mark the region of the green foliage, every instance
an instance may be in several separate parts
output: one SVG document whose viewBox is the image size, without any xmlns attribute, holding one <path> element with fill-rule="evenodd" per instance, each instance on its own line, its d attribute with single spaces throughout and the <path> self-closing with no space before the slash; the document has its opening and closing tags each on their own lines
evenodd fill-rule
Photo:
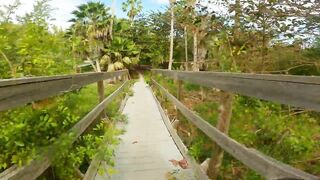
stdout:
<svg viewBox="0 0 320 180">
<path fill-rule="evenodd" d="M 0 49 L 1 51 L 0 62 L 5 68 L 0 70 L 0 76 L 3 78 L 27 76 L 52 75 L 72 72 L 73 62 L 67 43 L 64 38 L 63 32 L 58 31 L 50 32 L 45 28 L 32 23 L 18 25 L 9 23 L 7 24 L 0 24 Z M 21 34 L 18 36 L 15 34 Z"/>
<path fill-rule="evenodd" d="M 189 83 L 185 82 L 187 83 L 184 83 L 184 86 L 187 91 L 195 91 L 200 90 L 200 86 L 195 84 Z"/>
<path fill-rule="evenodd" d="M 1 151 L 0 161 L 1 163 L 1 171 L 13 164 L 17 164 L 21 165 L 30 161 L 37 153 L 38 155 L 41 148 L 51 144 L 63 133 L 70 129 L 71 127 L 97 103 L 96 92 L 95 87 L 91 86 L 90 87 L 84 88 L 79 92 L 75 92 L 71 93 L 47 100 L 41 101 L 25 107 L 18 108 L 4 112 L 1 112 L 1 117 L 0 126 L 4 129 L 0 135 Z M 78 107 L 78 102 L 83 101 L 87 103 L 83 106 Z"/>
<path fill-rule="evenodd" d="M 208 141 L 209 142 L 211 142 L 211 140 L 203 134 L 201 132 L 200 135 L 195 138 L 189 148 L 189 154 L 193 157 L 199 162 L 203 162 L 207 157 L 211 157 L 212 149 L 210 145 L 208 149 Z M 205 148 L 206 146 L 207 148 Z"/>
<path fill-rule="evenodd" d="M 75 173 L 75 169 L 79 168 L 79 170 L 85 172 L 89 164 L 92 160 L 94 158 L 105 161 L 108 165 L 112 166 L 114 165 L 113 158 L 115 146 L 119 143 L 117 136 L 120 132 L 112 126 L 114 125 L 105 122 L 101 122 L 96 126 L 90 134 L 82 135 L 75 143 L 73 149 L 64 151 L 60 151 L 59 156 L 55 159 L 54 164 L 54 169 L 57 174 L 58 178 L 63 179 L 76 179 L 81 178 Z"/>
<path fill-rule="evenodd" d="M 238 122 L 242 119 L 246 119 L 249 122 L 246 128 L 246 132 L 235 132 L 231 131 L 230 135 L 246 145 L 250 146 L 254 144 L 261 151 L 279 160 L 287 163 L 291 163 L 301 158 L 307 157 L 318 148 L 319 150 L 319 143 L 314 139 L 314 135 L 319 131 L 319 127 L 316 127 L 318 123 L 316 119 L 308 114 L 304 113 L 292 116 L 290 111 L 278 104 L 251 99 L 243 97 L 237 97 L 234 107 L 234 114 L 233 118 L 238 120 L 231 126 L 239 126 Z"/>
<path fill-rule="evenodd" d="M 169 33 L 170 29 L 170 24 L 168 23 L 167 14 L 159 12 L 151 12 L 148 16 L 144 17 L 140 17 L 135 24 L 133 33 L 134 40 L 137 45 L 141 49 L 140 58 L 140 64 L 152 65 L 156 67 L 166 62 L 168 58 L 168 47 L 169 41 L 167 37 Z"/>
</svg>

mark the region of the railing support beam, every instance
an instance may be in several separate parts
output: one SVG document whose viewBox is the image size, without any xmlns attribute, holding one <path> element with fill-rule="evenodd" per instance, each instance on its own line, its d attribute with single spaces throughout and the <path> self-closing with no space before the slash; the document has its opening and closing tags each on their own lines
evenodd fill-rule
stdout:
<svg viewBox="0 0 320 180">
<path fill-rule="evenodd" d="M 231 119 L 232 113 L 233 94 L 221 91 L 221 101 L 220 99 L 221 104 L 219 110 L 220 112 L 218 121 L 216 126 L 218 130 L 225 134 L 228 134 Z M 219 167 L 220 167 L 223 160 L 224 152 L 224 150 L 219 146 L 215 143 L 214 142 L 212 157 L 209 163 L 209 166 L 207 172 L 208 176 L 212 179 L 216 179 L 218 175 Z"/>
<path fill-rule="evenodd" d="M 99 99 L 99 103 L 100 103 L 104 100 L 105 96 L 104 85 L 104 81 L 98 81 L 97 83 L 98 93 Z M 104 109 L 101 113 L 101 118 L 105 118 L 106 117 L 106 113 Z"/>
</svg>

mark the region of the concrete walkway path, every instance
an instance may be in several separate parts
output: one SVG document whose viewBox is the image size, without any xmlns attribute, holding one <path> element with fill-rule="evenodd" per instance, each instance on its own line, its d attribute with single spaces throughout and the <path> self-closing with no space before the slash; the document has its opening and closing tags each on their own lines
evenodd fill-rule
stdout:
<svg viewBox="0 0 320 180">
<path fill-rule="evenodd" d="M 178 169 L 178 167 L 174 167 L 169 160 L 180 160 L 183 158 L 170 135 L 163 121 L 154 98 L 150 89 L 141 76 L 140 81 L 135 83 L 133 87 L 134 95 L 129 98 L 123 112 L 128 118 L 128 123 L 124 128 L 126 132 L 120 137 L 122 141 L 117 150 L 115 160 L 116 163 L 114 168 L 116 169 L 117 173 L 112 176 L 111 179 L 118 180 L 160 180 L 167 179 L 166 177 L 168 173 Z M 105 179 L 107 178 L 97 174 L 96 179 Z"/>
</svg>

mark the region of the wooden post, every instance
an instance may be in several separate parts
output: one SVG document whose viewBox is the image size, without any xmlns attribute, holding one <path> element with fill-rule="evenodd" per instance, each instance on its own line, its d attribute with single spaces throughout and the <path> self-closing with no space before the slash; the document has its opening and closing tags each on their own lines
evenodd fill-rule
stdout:
<svg viewBox="0 0 320 180">
<path fill-rule="evenodd" d="M 181 80 L 177 80 L 177 87 L 178 85 L 177 92 L 177 98 L 180 102 L 182 99 L 182 85 L 183 85 Z M 177 114 L 176 115 L 178 121 L 180 116 L 181 118 L 181 114 L 179 110 L 177 108 Z"/>
<path fill-rule="evenodd" d="M 217 124 L 217 129 L 226 134 L 228 134 L 230 122 L 232 114 L 232 112 L 233 94 L 224 92 L 222 92 L 221 98 L 221 102 L 219 118 Z M 216 144 L 214 144 L 212 157 L 209 163 L 209 166 L 207 172 L 208 176 L 212 179 L 217 179 L 218 171 L 223 159 L 224 151 Z"/>
<path fill-rule="evenodd" d="M 104 89 L 104 83 L 103 81 L 99 81 L 97 82 L 98 92 L 99 98 L 99 102 L 102 102 L 103 101 L 105 97 L 104 91 L 105 87 Z M 103 118 L 106 117 L 106 114 L 104 109 L 101 114 L 102 119 Z"/>
<path fill-rule="evenodd" d="M 98 93 L 99 97 L 99 102 L 102 102 L 103 101 L 105 97 L 104 90 L 105 89 L 104 86 L 104 81 L 102 80 L 103 81 L 98 81 L 97 84 Z M 98 60 L 96 60 L 97 72 L 101 72 L 101 68 Z M 106 116 L 105 110 L 104 109 L 101 113 L 101 118 L 105 118 Z"/>
<path fill-rule="evenodd" d="M 177 80 L 178 87 L 177 92 L 177 99 L 180 101 L 182 97 L 182 81 L 181 80 Z"/>
<path fill-rule="evenodd" d="M 129 69 L 127 73 L 127 74 L 124 75 L 125 77 L 126 82 L 127 80 L 131 80 L 130 79 Z"/>
<path fill-rule="evenodd" d="M 123 81 L 127 81 L 128 79 L 128 75 L 126 74 L 124 74 L 122 78 Z"/>
<path fill-rule="evenodd" d="M 182 117 L 182 115 L 180 111 L 178 110 L 180 109 L 176 109 L 176 120 L 173 120 L 172 123 L 172 127 L 173 125 L 174 129 L 178 129 L 180 121 L 180 117 Z M 178 87 L 177 90 L 177 98 L 180 102 L 182 99 L 182 87 L 183 83 L 182 85 L 183 82 L 180 80 L 176 80 L 177 86 Z"/>
</svg>

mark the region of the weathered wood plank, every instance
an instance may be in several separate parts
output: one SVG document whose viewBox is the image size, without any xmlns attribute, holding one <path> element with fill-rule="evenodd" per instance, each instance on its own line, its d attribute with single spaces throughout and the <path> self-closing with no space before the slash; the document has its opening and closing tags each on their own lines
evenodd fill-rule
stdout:
<svg viewBox="0 0 320 180">
<path fill-rule="evenodd" d="M 308 180 L 316 179 L 320 178 L 312 175 L 278 161 L 248 148 L 229 137 L 208 123 L 195 113 L 191 111 L 184 105 L 179 101 L 164 88 L 158 83 L 152 79 L 153 82 L 167 97 L 181 112 L 185 117 L 201 130 L 216 143 L 227 152 L 250 168 L 254 170 L 268 179 L 310 179 Z"/>
<path fill-rule="evenodd" d="M 118 76 L 127 74 L 128 73 L 127 69 L 122 71 L 113 72 L 107 73 L 88 73 L 72 75 L 61 76 L 45 77 L 25 78 L 8 80 L 0 80 L 0 111 L 6 110 L 12 108 L 28 103 L 50 97 L 67 91 L 71 91 L 92 83 L 106 79 L 109 79 Z"/>
<path fill-rule="evenodd" d="M 84 180 L 93 180 L 97 174 L 99 170 L 99 168 L 103 160 L 99 159 L 99 154 L 96 154 L 92 160 L 87 170 L 83 179 Z M 122 101 L 119 108 L 118 112 L 121 113 L 122 113 L 129 96 L 127 93 L 125 97 Z M 106 144 L 101 144 L 98 148 L 102 149 Z M 106 142 L 106 139 L 104 139 L 103 142 Z"/>
<path fill-rule="evenodd" d="M 88 168 L 87 172 L 86 172 L 84 177 L 83 180 L 91 180 L 95 179 L 96 174 L 97 175 L 100 165 L 102 161 L 102 160 L 99 159 L 98 156 L 95 156 L 90 164 L 89 168 Z"/>
<path fill-rule="evenodd" d="M 31 180 L 35 179 L 43 173 L 51 164 L 52 160 L 57 152 L 56 149 L 58 148 L 54 145 L 51 145 L 45 153 L 44 153 L 38 158 L 34 160 L 29 164 L 23 167 L 19 167 L 15 169 L 9 173 L 4 174 L 0 174 L 1 179 L 7 180 Z M 128 81 L 126 81 L 114 92 L 110 95 L 102 102 L 99 104 L 92 110 L 82 119 L 68 131 L 67 135 L 72 134 L 70 142 L 70 147 L 76 140 L 87 128 L 98 116 L 105 108 L 109 104 L 116 98 L 119 93 L 121 93 L 124 88 L 128 85 Z M 58 142 L 65 140 L 66 136 L 61 136 L 58 140 Z"/>
<path fill-rule="evenodd" d="M 320 90 L 320 77 L 304 76 L 280 75 L 264 75 L 240 73 L 230 73 L 208 72 L 191 72 L 177 71 L 159 70 L 151 70 L 156 73 L 176 79 L 182 80 L 204 86 L 217 88 L 229 92 L 233 92 L 242 95 L 249 96 L 281 103 L 284 104 L 306 108 L 311 110 L 320 111 L 320 98 L 319 94 Z"/>
</svg>

